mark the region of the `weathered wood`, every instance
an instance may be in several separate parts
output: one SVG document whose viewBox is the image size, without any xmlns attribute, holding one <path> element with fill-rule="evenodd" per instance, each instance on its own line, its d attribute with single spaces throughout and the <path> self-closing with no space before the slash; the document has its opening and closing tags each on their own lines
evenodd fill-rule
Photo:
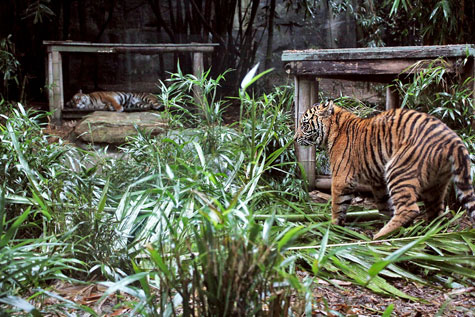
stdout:
<svg viewBox="0 0 475 317">
<path fill-rule="evenodd" d="M 171 52 L 211 52 L 220 44 L 212 43 L 203 43 L 181 44 L 129 44 L 107 43 L 72 42 L 54 41 L 44 41 L 43 44 L 47 46 L 49 51 L 84 53 L 130 53 L 153 54 Z"/>
<path fill-rule="evenodd" d="M 468 67 L 470 76 L 472 79 L 472 101 L 475 106 L 475 57 L 472 57 L 470 61 L 468 62 L 470 63 Z M 472 119 L 471 126 L 472 126 L 472 130 L 475 131 L 475 119 Z M 475 108 L 474 111 L 475 113 Z"/>
<path fill-rule="evenodd" d="M 63 85 L 61 53 L 52 51 L 48 53 L 48 72 L 47 79 L 49 103 L 49 109 L 52 114 L 52 123 L 58 126 L 61 122 L 61 112 L 64 104 L 62 87 Z"/>
<path fill-rule="evenodd" d="M 475 44 L 464 44 L 462 45 L 447 45 L 425 46 L 386 47 L 357 48 L 337 49 L 300 50 L 288 50 L 283 52 L 282 59 L 283 62 L 291 61 L 330 60 L 335 61 L 340 60 L 373 60 L 400 59 L 434 59 L 440 57 L 450 58 L 451 57 L 456 57 L 475 56 Z"/>
<path fill-rule="evenodd" d="M 385 104 L 386 110 L 395 109 L 399 107 L 400 101 L 398 91 L 393 87 L 390 86 L 386 87 L 386 106 Z"/>
<path fill-rule="evenodd" d="M 203 53 L 201 52 L 197 52 L 193 53 L 193 73 L 197 78 L 201 77 L 204 70 Z M 196 103 L 199 104 L 202 102 L 202 98 L 203 94 L 202 88 L 199 86 L 194 86 L 193 89 L 194 98 Z"/>
<path fill-rule="evenodd" d="M 302 115 L 308 109 L 317 101 L 318 91 L 318 84 L 314 77 L 308 77 L 303 76 L 299 77 L 295 77 L 295 127 L 298 128 L 298 121 Z M 302 165 L 305 171 L 307 177 L 310 191 L 314 188 L 315 172 L 316 150 L 314 146 L 307 147 L 301 146 L 295 143 L 295 147 L 297 159 Z"/>
<path fill-rule="evenodd" d="M 312 60 L 304 61 L 295 61 L 289 62 L 284 66 L 287 73 L 294 75 L 311 75 L 321 77 L 326 77 L 338 75 L 343 77 L 355 75 L 374 76 L 389 75 L 392 77 L 398 76 L 397 75 L 411 72 L 410 67 L 418 61 L 417 59 L 389 59 L 385 60 L 350 60 L 342 61 L 338 60 L 328 61 L 316 61 Z M 447 60 L 447 73 L 456 73 L 455 60 Z"/>
<path fill-rule="evenodd" d="M 467 88 L 472 90 L 472 96 L 473 104 L 475 104 L 475 57 L 471 57 L 468 61 L 465 66 L 464 72 L 462 74 L 462 80 L 465 82 L 468 78 L 472 78 L 472 80 L 468 82 L 468 86 Z M 471 125 L 473 130 L 475 130 L 475 119 L 472 119 Z"/>
</svg>

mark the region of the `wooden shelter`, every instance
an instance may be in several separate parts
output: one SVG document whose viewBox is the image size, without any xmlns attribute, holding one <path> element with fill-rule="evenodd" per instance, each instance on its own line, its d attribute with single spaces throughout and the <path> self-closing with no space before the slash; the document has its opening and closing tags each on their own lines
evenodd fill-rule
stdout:
<svg viewBox="0 0 475 317">
<path fill-rule="evenodd" d="M 389 83 L 401 75 L 409 72 L 408 68 L 418 62 L 423 61 L 430 61 L 441 57 L 447 62 L 449 74 L 454 75 L 459 74 L 462 80 L 469 76 L 475 79 L 475 45 L 470 44 L 462 45 L 426 46 L 394 47 L 364 48 L 301 50 L 284 51 L 282 57 L 284 67 L 288 74 L 294 75 L 295 81 L 295 128 L 297 128 L 299 118 L 310 107 L 317 102 L 318 90 L 318 78 L 329 78 L 371 82 Z M 329 186 L 329 182 L 322 183 L 316 176 L 315 169 L 315 162 L 316 158 L 315 147 L 303 147 L 296 144 L 297 158 L 304 168 L 309 181 L 310 190 L 314 188 L 316 184 L 322 184 L 324 188 Z M 399 106 L 399 97 L 396 91 L 388 87 L 386 91 L 386 109 L 394 108 Z M 475 100 L 475 81 L 472 81 L 473 96 Z M 468 59 L 468 63 L 463 63 L 464 59 Z"/>
<path fill-rule="evenodd" d="M 124 44 L 102 43 L 79 42 L 65 41 L 44 41 L 43 43 L 47 48 L 48 59 L 47 64 L 47 75 L 46 81 L 48 89 L 49 105 L 49 109 L 52 113 L 52 123 L 57 125 L 61 124 L 62 112 L 64 108 L 63 77 L 63 71 L 61 53 L 80 53 L 109 54 L 132 53 L 154 55 L 152 54 L 168 53 L 191 52 L 193 55 L 193 75 L 199 75 L 204 71 L 203 60 L 203 53 L 211 53 L 218 44 L 210 43 L 205 44 L 201 43 L 179 44 Z"/>
</svg>

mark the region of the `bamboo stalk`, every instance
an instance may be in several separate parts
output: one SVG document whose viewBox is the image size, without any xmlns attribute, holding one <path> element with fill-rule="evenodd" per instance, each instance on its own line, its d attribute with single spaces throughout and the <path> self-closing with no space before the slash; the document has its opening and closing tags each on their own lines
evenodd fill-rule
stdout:
<svg viewBox="0 0 475 317">
<path fill-rule="evenodd" d="M 328 220 L 329 215 L 321 213 L 317 214 L 297 214 L 275 215 L 254 215 L 254 219 L 259 220 L 265 220 L 271 217 L 282 219 L 289 221 L 306 221 L 310 220 L 315 221 L 324 221 Z M 347 219 L 352 221 L 357 220 L 375 220 L 383 218 L 384 216 L 380 214 L 378 210 L 364 210 L 366 211 L 347 212 Z M 9 195 L 7 194 L 5 198 L 7 204 L 18 204 L 34 206 L 39 206 L 36 202 L 32 201 L 32 199 L 15 195 Z M 50 206 L 63 206 L 72 208 L 76 208 L 80 206 L 73 204 L 45 202 Z M 104 211 L 107 212 L 112 213 L 116 211 L 116 208 L 112 207 L 104 207 Z"/>
<path fill-rule="evenodd" d="M 406 237 L 396 238 L 381 240 L 376 240 L 360 241 L 340 243 L 333 244 L 329 244 L 325 247 L 327 248 L 337 247 L 354 246 L 366 245 L 381 244 L 399 242 L 412 241 L 420 238 L 424 236 L 416 236 L 412 237 Z M 291 247 L 286 250 L 296 251 L 308 249 L 317 249 L 321 248 L 321 245 L 315 245 L 311 246 Z M 432 238 L 439 238 L 456 234 L 456 232 L 444 232 L 442 233 L 437 233 L 432 236 Z"/>
</svg>

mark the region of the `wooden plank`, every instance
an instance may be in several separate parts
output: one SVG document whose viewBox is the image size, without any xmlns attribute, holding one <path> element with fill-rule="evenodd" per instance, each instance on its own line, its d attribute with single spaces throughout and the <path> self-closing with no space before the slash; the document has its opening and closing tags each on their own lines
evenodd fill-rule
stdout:
<svg viewBox="0 0 475 317">
<path fill-rule="evenodd" d="M 289 62 L 284 65 L 285 69 L 288 74 L 299 75 L 311 75 L 321 77 L 360 75 L 388 75 L 395 76 L 402 73 L 408 73 L 410 65 L 411 66 L 420 60 L 415 59 L 392 59 L 388 60 L 358 60 L 336 61 L 299 61 Z M 450 73 L 456 73 L 456 60 L 447 60 L 447 71 Z"/>
<path fill-rule="evenodd" d="M 107 43 L 68 42 L 49 41 L 44 41 L 43 44 L 47 46 L 48 51 L 70 52 L 85 53 L 130 53 L 153 54 L 171 52 L 213 52 L 214 50 L 219 44 L 213 43 L 203 43 L 181 44 L 129 44 Z"/>
<path fill-rule="evenodd" d="M 364 60 L 397 59 L 434 59 L 438 57 L 458 57 L 475 56 L 475 44 L 465 44 L 461 45 L 447 45 L 425 46 L 384 47 L 368 48 L 327 49 L 309 50 L 288 50 L 283 52 L 282 57 L 282 61 L 287 62 L 292 61 L 315 60 L 333 60 L 337 61 L 346 60 Z"/>
<path fill-rule="evenodd" d="M 43 45 L 70 46 L 79 46 L 102 47 L 106 47 L 104 46 L 111 47 L 184 47 L 203 46 L 216 47 L 220 45 L 217 43 L 199 43 L 195 42 L 189 43 L 178 43 L 180 44 L 172 43 L 112 43 L 102 43 L 74 41 L 43 41 Z"/>
<path fill-rule="evenodd" d="M 298 121 L 303 113 L 313 105 L 317 101 L 318 91 L 318 84 L 314 77 L 295 77 L 295 128 L 297 131 Z M 315 146 L 306 147 L 295 144 L 296 155 L 299 163 L 301 163 L 304 169 L 308 180 L 309 190 L 313 190 L 315 182 L 316 152 Z"/>
</svg>

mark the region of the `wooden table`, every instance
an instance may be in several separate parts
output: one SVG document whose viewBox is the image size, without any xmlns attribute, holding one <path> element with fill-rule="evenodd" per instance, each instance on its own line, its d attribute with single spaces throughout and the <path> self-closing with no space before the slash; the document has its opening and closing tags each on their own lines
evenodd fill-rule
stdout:
<svg viewBox="0 0 475 317">
<path fill-rule="evenodd" d="M 468 76 L 475 77 L 475 67 L 474 63 L 475 45 L 470 44 L 462 45 L 428 46 L 394 47 L 337 49 L 302 50 L 294 50 L 284 51 L 282 57 L 284 67 L 288 74 L 294 75 L 295 81 L 295 128 L 297 128 L 298 120 L 303 113 L 317 101 L 318 91 L 318 83 L 317 78 L 329 78 L 373 82 L 389 83 L 402 74 L 407 73 L 410 66 L 420 61 L 430 61 L 440 57 L 447 61 L 449 74 L 461 74 L 462 79 Z M 296 152 L 298 161 L 303 165 L 309 182 L 309 186 L 312 190 L 317 182 L 315 170 L 315 162 L 316 158 L 315 147 L 302 147 L 296 144 Z M 388 87 L 386 91 L 386 109 L 394 108 L 399 106 L 399 97 L 396 91 Z M 472 82 L 473 96 L 475 100 L 475 81 Z M 463 60 L 468 57 L 468 63 L 463 65 Z"/>
<path fill-rule="evenodd" d="M 168 44 L 123 44 L 101 43 L 82 42 L 60 41 L 44 41 L 43 43 L 47 48 L 48 60 L 46 80 L 48 89 L 49 105 L 49 109 L 52 113 L 52 124 L 61 125 L 61 115 L 64 105 L 62 62 L 61 53 L 83 53 L 106 54 L 134 53 L 151 55 L 162 53 L 191 52 L 193 55 L 193 74 L 199 76 L 203 71 L 203 54 L 213 52 L 214 48 L 219 45 L 214 43 Z"/>
</svg>

